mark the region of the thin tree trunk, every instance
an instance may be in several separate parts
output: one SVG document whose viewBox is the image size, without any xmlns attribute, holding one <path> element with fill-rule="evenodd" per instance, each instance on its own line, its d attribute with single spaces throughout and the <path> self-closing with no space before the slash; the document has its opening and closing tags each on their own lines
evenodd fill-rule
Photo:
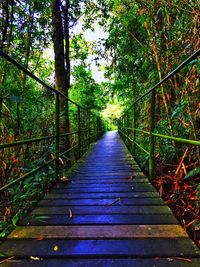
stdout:
<svg viewBox="0 0 200 267">
<path fill-rule="evenodd" d="M 68 17 L 68 5 L 66 5 L 66 9 L 67 22 L 63 21 L 61 6 L 60 0 L 52 0 L 52 25 L 53 33 L 54 53 L 55 57 L 54 61 L 55 67 L 55 75 L 56 89 L 61 92 L 68 98 L 68 92 L 70 84 L 70 68 L 66 70 L 67 66 L 70 67 L 69 58 L 69 40 Z M 64 113 L 64 121 L 62 125 L 61 124 L 61 129 L 63 133 L 69 132 L 69 124 L 68 105 L 68 101 L 61 96 L 60 103 L 60 110 L 63 115 Z M 65 143 L 65 150 L 70 146 L 68 138 Z M 65 38 L 67 48 L 65 52 L 64 42 Z M 66 27 L 66 32 L 64 31 L 64 27 Z"/>
</svg>

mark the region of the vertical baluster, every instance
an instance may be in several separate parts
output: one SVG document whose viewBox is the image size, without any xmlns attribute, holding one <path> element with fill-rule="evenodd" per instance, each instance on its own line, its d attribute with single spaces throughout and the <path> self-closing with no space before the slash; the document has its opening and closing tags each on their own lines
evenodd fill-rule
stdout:
<svg viewBox="0 0 200 267">
<path fill-rule="evenodd" d="M 135 132 L 136 124 L 136 113 L 135 102 L 133 105 L 133 116 L 132 125 L 133 139 L 132 149 L 133 157 L 135 157 L 135 149 L 136 135 L 136 130 Z"/>
<path fill-rule="evenodd" d="M 122 121 L 122 138 L 125 143 L 125 141 L 124 132 L 125 134 L 124 129 L 124 116 L 123 114 Z"/>
<path fill-rule="evenodd" d="M 130 146 L 129 142 L 130 144 L 129 140 L 128 136 L 129 138 L 129 128 L 128 130 L 129 126 L 129 111 L 127 111 L 126 122 L 126 129 L 127 141 L 127 145 L 128 149 L 130 149 L 129 144 Z"/>
<path fill-rule="evenodd" d="M 19 138 L 20 134 L 20 113 L 19 106 L 19 102 L 15 103 L 17 104 L 17 135 Z"/>
<path fill-rule="evenodd" d="M 96 140 L 98 140 L 100 129 L 100 118 L 98 117 L 96 117 L 97 122 L 96 133 Z"/>
<path fill-rule="evenodd" d="M 154 178 L 155 171 L 154 160 L 155 142 L 153 133 L 155 128 L 155 90 L 153 90 L 151 94 L 150 112 L 150 139 L 149 154 L 150 152 L 149 159 L 149 176 L 150 180 L 153 180 Z"/>
<path fill-rule="evenodd" d="M 90 142 L 90 114 L 91 113 L 87 112 L 88 126 L 88 132 L 87 145 L 87 150 L 89 148 Z"/>
<path fill-rule="evenodd" d="M 81 156 L 81 111 L 79 105 L 78 107 L 78 158 L 82 157 Z"/>
<path fill-rule="evenodd" d="M 55 106 L 56 104 L 55 110 L 56 108 L 55 117 L 55 133 L 56 137 L 55 142 L 55 170 L 56 178 L 60 177 L 59 176 L 59 145 L 60 141 L 59 138 L 60 140 L 59 134 L 60 136 L 60 128 L 59 130 L 60 124 L 60 102 L 59 95 L 60 94 L 56 93 L 56 99 Z"/>
</svg>

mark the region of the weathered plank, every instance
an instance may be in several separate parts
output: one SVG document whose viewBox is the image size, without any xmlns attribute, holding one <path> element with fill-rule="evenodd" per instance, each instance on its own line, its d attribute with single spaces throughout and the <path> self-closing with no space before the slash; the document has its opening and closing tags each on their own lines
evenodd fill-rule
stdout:
<svg viewBox="0 0 200 267">
<path fill-rule="evenodd" d="M 77 215 L 77 214 L 81 215 L 92 214 L 100 214 L 104 215 L 109 214 L 157 214 L 171 214 L 171 213 L 170 209 L 166 206 L 144 206 L 140 205 L 142 206 L 72 206 L 74 207 L 68 206 L 64 206 L 54 207 L 56 206 L 48 207 L 37 207 L 30 213 L 33 215 L 49 215 L 56 214 L 54 215 L 63 214 L 69 214 L 69 209 L 71 209 L 74 214 Z"/>
<path fill-rule="evenodd" d="M 109 184 L 104 184 L 104 187 L 107 188 L 112 189 L 118 191 L 121 189 L 128 189 L 137 190 L 139 187 L 139 190 L 145 188 L 145 190 L 149 190 L 148 192 L 151 190 L 155 191 L 155 190 L 150 183 L 138 183 L 140 182 L 134 184 L 130 182 L 131 183 L 127 183 Z M 90 184 L 81 184 L 69 183 L 68 185 L 64 185 L 59 187 L 60 186 L 58 186 L 54 188 L 61 189 L 79 189 L 81 190 L 86 188 L 86 189 L 90 190 L 94 189 L 100 191 L 100 188 L 102 188 L 102 184 L 94 184 L 96 183 Z"/>
<path fill-rule="evenodd" d="M 89 258 L 94 257 L 99 257 L 103 258 L 110 257 L 114 258 L 125 257 L 137 258 L 157 257 L 200 257 L 199 249 L 187 238 L 180 238 L 176 239 L 168 238 L 169 239 L 161 238 L 149 238 L 113 240 L 98 240 L 94 239 L 88 240 L 77 240 L 55 239 L 46 239 L 42 240 L 32 239 L 20 239 L 16 238 L 14 239 L 10 239 L 1 245 L 1 253 L 7 256 L 25 257 L 29 258 L 30 256 L 46 258 L 49 257 L 66 257 L 70 258 L 85 257 Z"/>
<path fill-rule="evenodd" d="M 150 214 L 132 215 L 111 214 L 105 215 L 74 215 L 71 219 L 68 212 L 65 214 L 59 215 L 37 216 L 28 216 L 21 221 L 18 225 L 84 225 L 98 225 L 107 224 L 111 225 L 130 224 L 152 224 L 157 225 L 164 224 L 162 225 L 169 224 L 177 224 L 175 217 L 170 214 L 154 214 L 148 215 Z"/>
<path fill-rule="evenodd" d="M 110 180 L 103 181 L 105 182 L 92 180 L 91 182 L 86 182 L 86 180 L 80 182 L 76 180 L 72 180 L 71 182 L 67 183 L 60 183 L 56 184 L 54 188 L 81 188 L 85 187 L 90 188 L 99 187 L 101 186 L 102 188 L 102 185 L 106 187 L 123 187 L 128 188 L 133 186 L 133 187 L 137 185 L 139 187 L 148 185 L 152 185 L 146 180 L 142 182 L 139 180 L 133 182 L 132 179 L 130 182 L 127 178 L 127 180 L 123 179 L 125 180 L 120 182 L 118 180 L 117 184 L 115 181 L 111 182 Z"/>
<path fill-rule="evenodd" d="M 98 186 L 89 188 L 85 187 L 79 188 L 55 188 L 50 192 L 67 193 L 90 193 L 103 193 L 122 192 L 155 192 L 155 190 L 153 187 L 153 186 L 146 184 L 148 185 L 141 186 L 133 185 L 135 186 L 123 187 L 114 186 L 112 187 L 106 187 Z"/>
<path fill-rule="evenodd" d="M 107 198 L 101 199 L 96 198 L 98 199 L 93 198 L 89 199 L 45 199 L 39 202 L 37 206 L 84 206 L 86 205 L 95 206 L 104 205 L 102 206 L 113 205 L 151 205 L 164 205 L 164 202 L 159 198 L 149 198 L 145 197 L 143 198 L 115 198 L 111 199 Z"/>
<path fill-rule="evenodd" d="M 95 259 L 97 258 L 87 259 L 84 258 L 80 259 L 53 259 L 51 258 L 47 259 L 43 258 L 39 258 L 35 260 L 17 259 L 12 259 L 5 263 L 0 266 L 5 267 L 58 267 L 98 267 L 155 267 L 200 267 L 200 259 L 198 258 L 195 259 L 193 258 L 186 259 L 182 257 L 170 257 L 164 258 L 156 257 L 154 258 L 142 259 L 138 258 L 134 259 L 133 258 L 125 259 Z"/>
<path fill-rule="evenodd" d="M 96 178 L 87 179 L 87 177 L 84 179 L 80 179 L 76 178 L 76 180 L 73 176 L 73 179 L 65 182 L 64 181 L 56 184 L 55 187 L 55 188 L 59 187 L 66 186 L 70 183 L 77 184 L 95 184 L 100 185 L 104 184 L 105 185 L 113 184 L 126 183 L 130 183 L 130 182 L 134 184 L 137 183 L 149 183 L 149 180 L 146 178 L 135 178 L 131 176 L 130 177 L 115 179 L 112 178 L 108 179 L 94 179 Z"/>
<path fill-rule="evenodd" d="M 162 225 L 102 225 L 96 226 L 92 225 L 74 226 L 58 226 L 38 226 L 18 227 L 10 234 L 8 238 L 38 239 L 42 237 L 42 238 L 47 239 L 47 238 L 54 239 L 60 238 L 77 239 L 94 239 L 104 239 L 137 238 L 183 238 L 188 236 L 180 225 L 165 225 L 165 227 Z"/>
<path fill-rule="evenodd" d="M 43 198 L 46 199 L 100 199 L 105 198 L 105 194 L 103 193 L 89 193 L 65 194 L 59 193 L 61 194 L 55 193 L 49 193 Z M 107 199 L 126 198 L 159 198 L 159 194 L 156 192 L 144 192 L 136 193 L 132 192 L 134 193 L 109 193 L 106 197 Z"/>
</svg>

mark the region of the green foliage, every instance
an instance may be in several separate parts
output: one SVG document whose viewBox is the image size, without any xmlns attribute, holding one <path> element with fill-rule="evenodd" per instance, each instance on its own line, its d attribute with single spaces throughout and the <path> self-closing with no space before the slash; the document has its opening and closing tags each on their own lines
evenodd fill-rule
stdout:
<svg viewBox="0 0 200 267">
<path fill-rule="evenodd" d="M 190 179 L 198 176 L 199 174 L 200 176 L 200 166 L 199 166 L 195 168 L 188 172 L 188 173 L 184 178 L 184 180 Z M 200 192 L 200 187 L 199 190 Z"/>
</svg>

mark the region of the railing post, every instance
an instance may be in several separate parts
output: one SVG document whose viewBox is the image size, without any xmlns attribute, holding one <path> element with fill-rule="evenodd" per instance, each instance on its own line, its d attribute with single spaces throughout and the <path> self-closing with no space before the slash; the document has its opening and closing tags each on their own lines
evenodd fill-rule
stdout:
<svg viewBox="0 0 200 267">
<path fill-rule="evenodd" d="M 81 113 L 80 115 L 81 111 L 79 105 L 78 107 L 78 158 L 82 157 L 81 156 Z"/>
<path fill-rule="evenodd" d="M 56 93 L 56 99 L 55 106 L 56 104 L 55 121 L 55 133 L 56 137 L 55 142 L 55 170 L 56 178 L 60 177 L 59 176 L 59 137 L 60 131 L 59 126 L 60 128 L 60 121 L 59 123 L 60 117 L 60 102 L 59 95 L 60 94 Z"/>
<path fill-rule="evenodd" d="M 136 135 L 136 130 L 135 132 L 136 124 L 136 117 L 135 106 L 135 102 L 133 105 L 133 115 L 132 126 L 133 138 L 132 151 L 134 159 L 135 157 L 135 149 Z"/>
<path fill-rule="evenodd" d="M 17 101 L 16 105 L 17 103 L 17 135 L 19 138 L 20 132 L 20 115 L 19 104 Z"/>
<path fill-rule="evenodd" d="M 97 122 L 96 133 L 96 140 L 98 140 L 100 133 L 100 118 L 98 117 L 96 117 Z"/>
<path fill-rule="evenodd" d="M 125 143 L 125 139 L 123 133 L 124 135 L 124 116 L 123 114 L 122 121 L 122 128 L 121 126 L 122 134 L 122 138 Z"/>
<path fill-rule="evenodd" d="M 89 148 L 90 142 L 90 114 L 88 111 L 87 115 L 88 119 L 87 117 L 88 121 L 88 137 L 87 140 L 88 138 L 87 143 L 87 150 Z"/>
<path fill-rule="evenodd" d="M 154 179 L 155 171 L 154 160 L 155 142 L 153 133 L 155 128 L 155 90 L 153 90 L 151 94 L 150 112 L 150 137 L 149 156 L 149 176 L 150 180 L 152 180 Z"/>
<path fill-rule="evenodd" d="M 128 130 L 129 126 L 129 114 L 127 111 L 126 122 L 126 131 L 127 139 L 126 137 L 127 141 L 126 140 L 127 146 L 129 150 L 129 137 L 128 139 L 129 135 L 129 128 Z"/>
</svg>

